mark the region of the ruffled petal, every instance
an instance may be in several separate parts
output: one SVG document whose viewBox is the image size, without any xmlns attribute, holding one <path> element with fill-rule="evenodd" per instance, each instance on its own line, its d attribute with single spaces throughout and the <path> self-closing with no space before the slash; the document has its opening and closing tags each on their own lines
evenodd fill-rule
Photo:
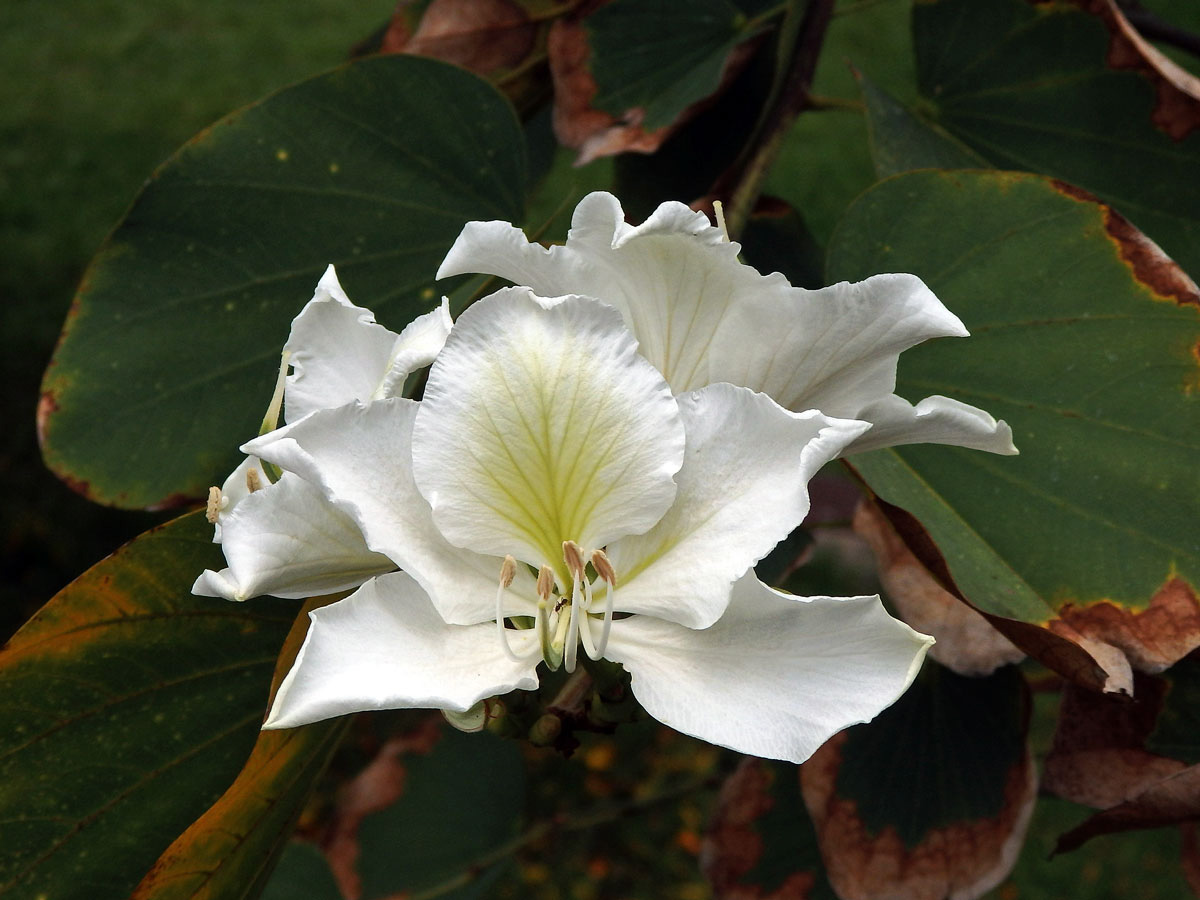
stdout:
<svg viewBox="0 0 1200 900">
<path fill-rule="evenodd" d="M 291 670 L 282 682 L 264 728 L 289 728 L 359 711 L 398 708 L 437 708 L 465 711 L 480 700 L 518 689 L 531 690 L 537 688 L 536 655 L 524 662 L 514 662 L 503 651 L 493 625 L 459 626 L 445 624 L 416 582 L 403 572 L 382 576 L 367 583 L 347 599 L 311 612 L 309 632 Z M 528 654 L 537 638 L 531 632 L 512 632 L 514 649 Z"/>
<path fill-rule="evenodd" d="M 745 385 L 769 394 L 783 406 L 797 410 L 815 408 L 835 417 L 856 418 L 865 406 L 891 394 L 895 388 L 897 359 L 902 351 L 931 338 L 967 335 L 965 327 L 915 275 L 885 274 L 854 283 L 843 282 L 811 292 L 776 284 L 774 290 L 760 292 L 737 306 L 728 317 L 721 341 L 714 345 L 711 373 L 713 380 Z"/>
<path fill-rule="evenodd" d="M 306 598 L 354 588 L 374 576 L 397 568 L 389 558 L 369 550 L 355 521 L 331 504 L 319 489 L 293 474 L 285 472 L 278 482 L 270 484 L 240 500 L 222 522 L 222 548 L 229 567 L 219 572 L 205 571 L 194 584 L 193 593 L 239 601 L 265 594 L 286 598 Z"/>
<path fill-rule="evenodd" d="M 651 716 L 679 731 L 740 752 L 801 763 L 829 737 L 847 726 L 869 720 L 897 699 L 914 679 L 931 640 L 886 614 L 878 597 L 798 598 L 769 589 L 750 574 L 737 583 L 728 612 L 711 628 L 696 631 L 648 616 L 636 616 L 614 622 L 606 656 L 631 672 L 633 693 Z"/>
<path fill-rule="evenodd" d="M 865 422 L 829 419 L 815 410 L 797 414 L 784 409 L 765 395 L 724 383 L 678 397 L 687 437 L 684 463 L 677 477 L 679 488 L 676 502 L 657 525 L 644 535 L 624 538 L 607 548 L 620 585 L 615 597 L 618 610 L 652 615 L 693 628 L 706 628 L 720 617 L 729 601 L 731 585 L 801 522 L 809 510 L 808 481 L 821 466 L 838 455 L 846 444 L 869 428 Z"/>
<path fill-rule="evenodd" d="M 723 233 L 708 222 L 707 217 L 679 203 L 664 203 L 640 227 L 627 226 L 618 200 L 610 194 L 599 192 L 587 195 L 576 208 L 566 245 L 547 249 L 525 242 L 520 232 L 505 223 L 469 223 L 439 272 L 439 276 L 467 272 L 487 272 L 530 287 L 543 296 L 578 294 L 597 298 L 616 307 L 638 340 L 640 351 L 663 375 L 676 393 L 723 379 L 709 378 L 706 358 L 728 308 L 762 287 L 763 276 L 738 262 L 739 245 L 726 242 Z M 781 275 L 771 277 L 786 286 Z"/>
<path fill-rule="evenodd" d="M 530 564 L 561 566 L 563 541 L 574 540 L 586 548 L 599 548 L 622 536 L 646 531 L 661 517 L 675 497 L 674 475 L 683 461 L 684 435 L 676 401 L 659 373 L 642 358 L 615 310 L 589 298 L 567 297 L 544 301 L 524 288 L 510 288 L 477 302 L 460 318 L 432 368 L 413 430 L 413 469 L 418 488 L 431 505 L 436 525 L 451 543 L 496 556 L 510 554 Z"/>
<path fill-rule="evenodd" d="M 896 395 L 889 395 L 863 408 L 859 415 L 872 423 L 871 429 L 851 443 L 842 454 L 847 455 L 890 446 L 918 443 L 936 443 L 986 451 L 1002 455 L 1015 455 L 1019 452 L 1014 444 L 1011 428 L 1002 420 L 998 420 L 979 408 L 939 395 L 927 397 L 914 406 Z"/>
<path fill-rule="evenodd" d="M 255 454 L 316 484 L 359 525 L 369 547 L 389 557 L 419 582 L 446 621 L 465 625 L 486 621 L 495 616 L 495 596 L 502 559 L 458 548 L 448 543 L 434 524 L 429 505 L 417 490 L 412 476 L 412 427 L 418 403 L 400 397 L 364 405 L 354 404 L 318 412 L 245 445 Z M 532 576 L 521 566 L 509 592 L 511 614 L 528 614 L 534 593 Z"/>
<path fill-rule="evenodd" d="M 438 309 L 416 318 L 398 335 L 376 323 L 373 312 L 351 304 L 338 284 L 334 270 L 330 265 L 312 299 L 295 319 L 285 348 L 294 372 L 288 376 L 285 397 L 285 421 L 294 422 L 318 409 L 333 408 L 356 400 L 365 401 L 399 393 L 408 374 L 431 362 L 444 343 L 451 326 L 447 299 Z"/>
</svg>

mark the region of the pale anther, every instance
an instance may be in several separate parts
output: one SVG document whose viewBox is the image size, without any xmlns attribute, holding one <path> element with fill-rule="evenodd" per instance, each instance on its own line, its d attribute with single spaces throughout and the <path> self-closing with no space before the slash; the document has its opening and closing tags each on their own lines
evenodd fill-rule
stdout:
<svg viewBox="0 0 1200 900">
<path fill-rule="evenodd" d="M 252 468 L 247 470 L 246 475 L 246 488 L 249 493 L 253 493 L 259 490 L 263 487 L 260 475 L 257 469 Z"/>
<path fill-rule="evenodd" d="M 501 566 L 500 577 L 500 583 L 501 587 L 506 588 L 511 585 L 516 573 L 516 563 L 514 558 L 510 555 L 506 555 Z"/>
<path fill-rule="evenodd" d="M 725 243 L 730 241 L 730 240 L 725 218 L 723 204 L 720 200 L 714 200 L 713 205 L 715 217 L 719 228 L 723 235 Z"/>
<path fill-rule="evenodd" d="M 573 579 L 578 580 L 582 580 L 584 576 L 584 569 L 585 567 L 582 548 L 575 542 L 571 540 L 567 540 L 562 543 L 564 561 Z"/>
<path fill-rule="evenodd" d="M 591 556 L 591 562 L 600 579 L 610 585 L 615 586 L 616 582 L 616 575 L 609 559 L 604 551 L 599 549 L 594 551 Z"/>
<path fill-rule="evenodd" d="M 537 595 L 541 601 L 548 603 L 550 599 L 554 585 L 554 574 L 552 569 L 546 565 L 542 565 L 538 574 L 536 590 Z"/>
<path fill-rule="evenodd" d="M 209 488 L 206 509 L 206 520 L 211 524 L 216 524 L 218 521 L 222 498 L 222 493 L 219 487 L 212 486 Z"/>
<path fill-rule="evenodd" d="M 603 624 L 600 637 L 595 646 L 594 653 L 590 653 L 594 659 L 599 659 L 604 655 L 610 635 L 614 608 L 616 584 L 615 570 L 605 552 L 600 549 L 593 551 L 591 559 L 592 564 L 601 580 L 607 583 L 608 587 L 606 592 Z"/>
</svg>

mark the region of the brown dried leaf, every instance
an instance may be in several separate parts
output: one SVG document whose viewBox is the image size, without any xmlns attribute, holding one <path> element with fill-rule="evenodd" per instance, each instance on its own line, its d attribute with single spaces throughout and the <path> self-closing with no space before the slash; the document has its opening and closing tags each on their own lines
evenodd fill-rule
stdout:
<svg viewBox="0 0 1200 900">
<path fill-rule="evenodd" d="M 928 831 L 918 845 L 909 848 L 891 825 L 871 835 L 857 813 L 856 802 L 837 796 L 836 785 L 842 756 L 841 749 L 847 737 L 844 732 L 827 741 L 801 769 L 801 782 L 805 801 L 816 826 L 827 873 L 837 895 L 845 900 L 973 900 L 999 884 L 1009 873 L 1020 850 L 1036 799 L 1037 777 L 1028 749 L 1019 764 L 1010 769 L 1006 785 L 1004 807 L 996 818 L 960 822 Z"/>
<path fill-rule="evenodd" d="M 1114 0 L 1073 0 L 1079 7 L 1101 19 L 1110 31 L 1110 43 L 1107 64 L 1114 69 L 1134 69 L 1139 71 L 1154 85 L 1156 92 L 1156 104 L 1152 117 L 1153 124 L 1175 140 L 1182 140 L 1200 125 L 1200 80 L 1173 62 L 1142 37 L 1121 12 Z"/>
<path fill-rule="evenodd" d="M 960 674 L 974 676 L 987 675 L 1003 665 L 1020 661 L 1026 655 L 1003 635 L 980 613 L 943 588 L 906 546 L 877 505 L 864 497 L 854 512 L 853 529 L 866 540 L 875 554 L 881 580 L 900 617 L 915 629 L 935 637 L 936 642 L 928 653 L 932 658 Z"/>
<path fill-rule="evenodd" d="M 1126 656 L 1117 648 L 1081 634 L 1068 623 L 1057 620 L 1041 625 L 981 612 L 985 619 L 1017 647 L 1070 681 L 1093 689 L 1113 693 L 1131 693 L 1133 688 L 1132 673 Z M 906 511 L 875 497 L 873 501 L 903 543 L 940 586 L 962 602 L 970 605 L 957 586 L 941 553 L 928 533 L 916 518 Z"/>
<path fill-rule="evenodd" d="M 1155 784 L 1185 768 L 1185 763 L 1148 752 L 1144 748 L 1145 741 L 1153 731 L 1163 704 L 1167 685 L 1161 679 L 1139 674 L 1135 680 L 1133 698 L 1104 695 L 1071 685 L 1065 687 L 1053 744 L 1043 766 L 1043 786 L 1049 791 L 1071 801 L 1099 808 L 1108 808 L 1136 797 Z"/>
<path fill-rule="evenodd" d="M 1132 799 L 1094 815 L 1080 825 L 1060 837 L 1054 853 L 1068 852 L 1077 848 L 1093 837 L 1105 834 L 1185 823 L 1200 820 L 1200 764 L 1185 769 L 1156 783 Z"/>
<path fill-rule="evenodd" d="M 382 42 L 381 52 L 428 56 L 456 64 L 482 75 L 518 65 L 528 57 L 536 42 L 537 26 L 514 0 L 433 0 L 426 9 L 414 32 L 404 2 L 400 3 Z"/>
</svg>

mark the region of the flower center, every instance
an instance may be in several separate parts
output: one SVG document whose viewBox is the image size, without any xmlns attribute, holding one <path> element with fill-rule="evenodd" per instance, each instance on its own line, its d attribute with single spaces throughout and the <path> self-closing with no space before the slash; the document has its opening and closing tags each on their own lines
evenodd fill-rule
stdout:
<svg viewBox="0 0 1200 900">
<path fill-rule="evenodd" d="M 578 647 L 581 643 L 590 659 L 600 659 L 606 650 L 612 623 L 616 584 L 615 571 L 602 548 L 586 552 L 575 541 L 562 542 L 563 559 L 571 580 L 569 585 L 558 585 L 553 569 L 543 563 L 537 578 L 537 610 L 534 623 L 539 646 L 525 658 L 512 651 L 504 611 L 504 594 L 515 578 L 517 563 L 511 555 L 505 557 L 501 567 L 496 604 L 496 625 L 505 653 L 514 661 L 523 661 L 539 655 L 553 671 L 563 665 L 568 673 L 576 668 Z M 605 588 L 601 609 L 593 592 L 593 582 L 602 582 Z M 589 578 L 587 570 L 588 560 L 596 575 L 595 579 Z"/>
</svg>

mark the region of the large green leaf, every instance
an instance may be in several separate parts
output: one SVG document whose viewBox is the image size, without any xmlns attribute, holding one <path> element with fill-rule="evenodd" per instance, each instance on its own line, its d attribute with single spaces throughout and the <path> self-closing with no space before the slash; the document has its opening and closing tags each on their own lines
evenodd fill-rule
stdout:
<svg viewBox="0 0 1200 900">
<path fill-rule="evenodd" d="M 164 505 L 201 494 L 236 462 L 236 445 L 254 435 L 265 408 L 289 322 L 310 296 L 325 265 L 334 263 L 351 298 L 378 311 L 380 321 L 396 329 L 438 301 L 432 277 L 447 248 L 468 219 L 520 219 L 525 182 L 523 140 L 513 111 L 492 86 L 450 65 L 410 56 L 366 59 L 289 88 L 221 121 L 189 143 L 155 174 L 86 273 L 43 387 L 40 420 L 45 461 L 61 477 L 97 501 L 126 506 Z"/>
<path fill-rule="evenodd" d="M 1200 375 L 1196 353 L 1200 332 L 1196 287 L 1123 219 L 1104 206 L 1050 179 L 1014 173 L 926 172 L 895 176 L 867 192 L 848 211 L 829 248 L 830 280 L 856 280 L 878 272 L 907 271 L 920 275 L 971 330 L 972 338 L 928 343 L 903 354 L 898 391 L 912 399 L 940 393 L 978 404 L 1011 424 L 1021 456 L 1006 457 L 928 444 L 856 456 L 850 461 L 883 499 L 912 513 L 932 535 L 958 588 L 983 612 L 1040 625 L 1058 617 L 1096 639 L 1117 645 L 1138 664 L 1166 666 L 1200 643 L 1194 588 L 1200 581 L 1200 538 L 1193 524 L 1200 497 L 1194 466 L 1200 446 Z M 1153 605 L 1156 615 L 1137 616 Z"/>
<path fill-rule="evenodd" d="M 1037 3 L 1020 0 L 933 0 L 914 5 L 913 26 L 919 83 L 930 118 L 999 168 L 1029 170 L 1054 176 L 1084 188 L 1111 203 L 1191 272 L 1200 272 L 1200 104 L 1161 77 L 1104 20 L 1065 0 Z"/>
<path fill-rule="evenodd" d="M 147 533 L 64 589 L 0 651 L 3 700 L 0 704 L 0 896 L 17 900 L 51 897 L 124 898 L 169 843 L 216 799 L 240 770 L 258 734 L 276 656 L 294 616 L 296 603 L 264 599 L 242 605 L 191 596 L 188 589 L 199 571 L 220 561 L 209 527 L 197 513 Z"/>
</svg>

